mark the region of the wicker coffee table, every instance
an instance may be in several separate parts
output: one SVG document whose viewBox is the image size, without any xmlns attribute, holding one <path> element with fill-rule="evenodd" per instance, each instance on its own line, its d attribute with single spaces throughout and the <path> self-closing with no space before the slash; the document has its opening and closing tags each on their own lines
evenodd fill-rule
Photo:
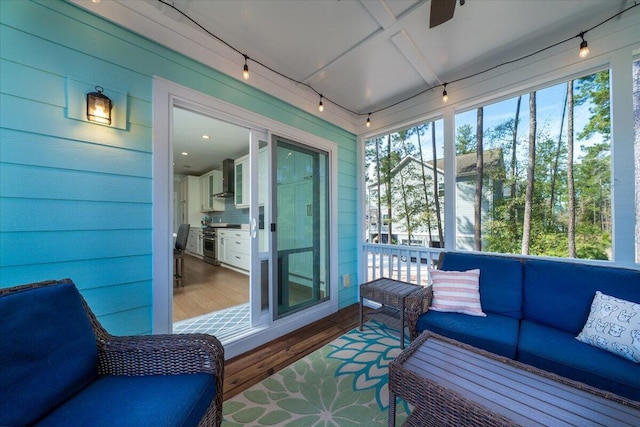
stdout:
<svg viewBox="0 0 640 427">
<path fill-rule="evenodd" d="M 640 426 L 640 402 L 632 401 L 518 362 L 473 347 L 426 331 L 389 365 L 389 426 L 395 426 L 396 397 L 401 397 L 416 408 L 406 422 L 408 426 L 586 426 Z"/>
<path fill-rule="evenodd" d="M 363 284 L 360 287 L 360 308 L 359 313 L 360 317 L 359 330 L 362 331 L 363 319 L 363 299 L 367 299 L 382 304 L 382 308 L 368 313 L 369 317 L 378 319 L 390 326 L 399 329 L 400 333 L 400 348 L 404 349 L 405 304 L 406 297 L 424 289 L 422 286 L 417 285 L 388 278 L 380 278 Z"/>
</svg>

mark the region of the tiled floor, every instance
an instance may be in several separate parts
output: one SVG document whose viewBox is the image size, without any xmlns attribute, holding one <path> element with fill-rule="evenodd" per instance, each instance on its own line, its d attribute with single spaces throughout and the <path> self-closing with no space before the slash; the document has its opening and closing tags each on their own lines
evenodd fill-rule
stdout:
<svg viewBox="0 0 640 427">
<path fill-rule="evenodd" d="M 236 334 L 250 329 L 250 308 L 248 303 L 222 310 L 177 322 L 173 324 L 173 333 L 205 333 L 213 335 L 222 342 Z"/>
</svg>

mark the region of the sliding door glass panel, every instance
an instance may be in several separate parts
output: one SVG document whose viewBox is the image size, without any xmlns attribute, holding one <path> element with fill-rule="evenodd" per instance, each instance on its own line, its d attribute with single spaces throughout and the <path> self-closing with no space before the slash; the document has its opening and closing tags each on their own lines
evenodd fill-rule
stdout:
<svg viewBox="0 0 640 427">
<path fill-rule="evenodd" d="M 328 154 L 284 139 L 277 139 L 276 169 L 277 233 L 277 253 L 278 267 L 274 301 L 277 302 L 274 317 L 279 318 L 329 299 L 328 272 Z"/>
</svg>

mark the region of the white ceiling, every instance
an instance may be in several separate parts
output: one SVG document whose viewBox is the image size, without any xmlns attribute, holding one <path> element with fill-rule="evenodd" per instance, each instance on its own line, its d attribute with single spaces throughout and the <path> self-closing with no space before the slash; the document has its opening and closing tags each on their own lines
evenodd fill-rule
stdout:
<svg viewBox="0 0 640 427">
<path fill-rule="evenodd" d="M 234 125 L 194 112 L 179 108 L 173 108 L 173 129 L 172 133 L 173 153 L 173 166 L 175 175 L 201 175 L 214 169 L 221 170 L 223 159 L 236 159 L 248 153 L 250 133 L 249 129 Z M 203 138 L 203 134 L 208 136 L 208 139 Z"/>
<path fill-rule="evenodd" d="M 356 113 L 365 114 L 384 108 L 428 88 L 461 78 L 524 55 L 576 35 L 633 4 L 633 0 L 467 0 L 463 6 L 457 4 L 453 19 L 435 28 L 429 28 L 430 0 L 174 0 L 167 1 L 242 53 L 298 81 L 311 86 L 325 97 L 323 114 L 317 111 L 318 95 L 303 85 L 289 82 L 250 60 L 251 77 L 248 83 L 328 120 L 351 130 L 366 117 L 343 111 L 331 104 L 330 99 Z M 132 30 L 240 79 L 244 58 L 207 34 L 175 10 L 157 0 L 103 0 L 98 5 L 85 0 L 71 0 Z M 196 129 L 196 125 L 176 127 L 175 141 L 180 144 L 191 139 L 179 132 Z M 575 39 L 567 43 L 574 43 L 577 55 L 580 39 Z"/>
<path fill-rule="evenodd" d="M 243 53 L 296 80 L 310 85 L 326 97 L 360 114 L 375 111 L 423 90 L 470 74 L 575 35 L 621 10 L 630 1 L 620 0 L 468 0 L 463 6 L 457 5 L 453 19 L 435 28 L 429 28 L 430 0 L 244 0 L 226 1 L 174 0 L 172 4 L 207 29 Z M 159 12 L 190 27 L 197 28 L 185 18 L 156 0 L 144 0 L 156 6 Z M 250 71 L 265 74 L 270 72 L 249 61 Z M 211 38 L 213 49 L 230 50 Z M 239 78 L 243 61 L 241 55 L 236 54 Z M 577 52 L 580 40 L 574 41 Z"/>
</svg>

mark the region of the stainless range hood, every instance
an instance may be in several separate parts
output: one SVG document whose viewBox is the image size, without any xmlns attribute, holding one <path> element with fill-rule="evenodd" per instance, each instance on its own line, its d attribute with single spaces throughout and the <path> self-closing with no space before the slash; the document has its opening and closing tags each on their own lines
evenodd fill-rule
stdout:
<svg viewBox="0 0 640 427">
<path fill-rule="evenodd" d="M 234 169 L 235 167 L 233 159 L 226 159 L 223 161 L 222 176 L 222 192 L 215 194 L 214 197 L 223 198 L 234 197 Z"/>
</svg>

